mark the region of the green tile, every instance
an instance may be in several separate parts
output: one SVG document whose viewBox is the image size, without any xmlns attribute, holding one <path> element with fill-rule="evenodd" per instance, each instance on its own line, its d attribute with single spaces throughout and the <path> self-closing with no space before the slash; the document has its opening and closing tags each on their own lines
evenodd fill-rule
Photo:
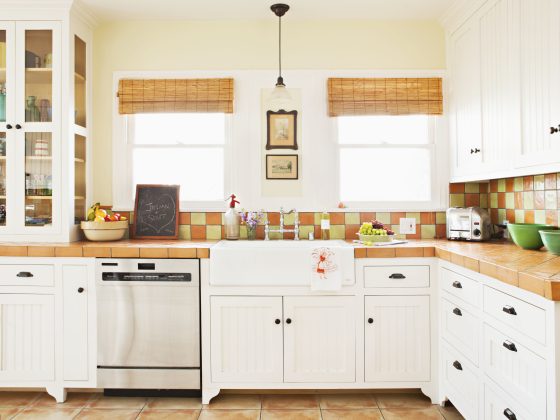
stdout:
<svg viewBox="0 0 560 420">
<path fill-rule="evenodd" d="M 504 179 L 499 179 L 498 182 L 498 192 L 506 192 L 506 180 Z"/>
<path fill-rule="evenodd" d="M 391 229 L 394 231 L 395 235 L 395 239 L 406 239 L 406 235 L 404 234 L 400 234 L 400 225 L 391 225 Z"/>
<path fill-rule="evenodd" d="M 221 225 L 207 225 L 206 228 L 206 239 L 211 240 L 217 240 L 221 239 L 222 234 L 222 230 Z"/>
<path fill-rule="evenodd" d="M 345 224 L 348 225 L 356 225 L 360 224 L 360 214 L 358 213 L 348 212 L 350 213 L 345 213 Z"/>
<path fill-rule="evenodd" d="M 436 224 L 446 224 L 446 213 L 444 212 L 436 212 Z"/>
<path fill-rule="evenodd" d="M 450 207 L 464 207 L 465 205 L 465 195 L 463 194 L 450 194 Z"/>
<path fill-rule="evenodd" d="M 376 215 L 376 219 L 382 223 L 385 224 L 390 224 L 391 220 L 390 213 L 388 212 L 377 212 Z"/>
<path fill-rule="evenodd" d="M 498 219 L 499 223 L 502 223 L 505 219 L 506 221 L 506 209 L 498 209 Z"/>
<path fill-rule="evenodd" d="M 130 225 L 134 224 L 134 216 L 135 216 L 133 211 L 132 210 L 129 214 L 129 223 Z"/>
<path fill-rule="evenodd" d="M 545 175 L 537 175 L 535 176 L 534 177 L 534 190 L 544 190 Z"/>
<path fill-rule="evenodd" d="M 283 239 L 283 235 L 281 233 L 277 232 L 270 232 L 269 235 L 269 239 Z M 270 230 L 278 230 L 280 227 L 276 225 L 273 225 L 269 226 Z"/>
<path fill-rule="evenodd" d="M 557 191 L 555 190 L 548 190 L 546 191 L 545 192 L 545 208 L 548 209 L 557 209 Z"/>
<path fill-rule="evenodd" d="M 309 233 L 314 232 L 314 226 L 312 225 L 301 225 L 299 229 L 299 235 L 300 239 L 308 239 L 308 237 Z M 321 238 L 317 238 L 315 239 L 319 239 Z"/>
<path fill-rule="evenodd" d="M 295 214 L 293 213 L 289 214 L 285 214 L 284 217 L 284 225 L 286 226 L 290 225 L 294 225 L 295 218 Z"/>
<path fill-rule="evenodd" d="M 490 193 L 490 208 L 498 208 L 498 193 Z"/>
<path fill-rule="evenodd" d="M 488 208 L 488 194 L 480 194 L 480 207 L 483 208 Z"/>
<path fill-rule="evenodd" d="M 520 209 L 516 209 L 515 212 L 515 223 L 524 223 L 525 219 L 525 211 Z"/>
<path fill-rule="evenodd" d="M 421 238 L 424 239 L 431 239 L 435 238 L 436 232 L 435 225 L 421 225 Z"/>
<path fill-rule="evenodd" d="M 269 213 L 263 212 L 263 216 L 261 220 L 258 223 L 258 225 L 265 225 L 267 220 L 268 214 Z M 222 218 L 223 220 L 223 217 Z"/>
<path fill-rule="evenodd" d="M 206 225 L 206 213 L 191 213 L 191 224 L 194 225 Z"/>
<path fill-rule="evenodd" d="M 315 225 L 319 225 L 321 224 L 321 220 L 322 212 L 318 212 L 314 213 L 314 223 Z"/>
<path fill-rule="evenodd" d="M 247 229 L 246 225 L 241 225 L 240 228 L 240 239 L 247 239 Z"/>
<path fill-rule="evenodd" d="M 523 177 L 517 177 L 515 178 L 514 179 L 514 191 L 519 192 L 519 191 L 523 191 L 524 187 L 523 186 Z"/>
<path fill-rule="evenodd" d="M 333 239 L 345 239 L 345 225 L 331 225 L 330 234 L 330 238 Z"/>
<path fill-rule="evenodd" d="M 415 219 L 417 224 L 420 224 L 421 222 L 420 213 L 418 212 L 407 212 L 406 214 L 406 218 L 413 218 Z"/>
<path fill-rule="evenodd" d="M 480 192 L 480 188 L 479 183 L 466 183 L 465 186 L 465 193 L 478 193 Z"/>
<path fill-rule="evenodd" d="M 191 240 L 191 226 L 189 225 L 179 225 L 179 233 L 178 235 L 180 240 Z"/>
<path fill-rule="evenodd" d="M 515 207 L 515 203 L 514 194 L 513 192 L 509 192 L 505 194 L 506 204 L 506 208 L 509 209 L 514 209 Z"/>
<path fill-rule="evenodd" d="M 544 224 L 546 223 L 546 219 L 545 210 L 535 210 L 534 215 L 535 223 L 538 224 Z"/>
<path fill-rule="evenodd" d="M 533 191 L 528 191 L 523 193 L 523 208 L 526 210 L 534 209 L 534 196 Z"/>
</svg>

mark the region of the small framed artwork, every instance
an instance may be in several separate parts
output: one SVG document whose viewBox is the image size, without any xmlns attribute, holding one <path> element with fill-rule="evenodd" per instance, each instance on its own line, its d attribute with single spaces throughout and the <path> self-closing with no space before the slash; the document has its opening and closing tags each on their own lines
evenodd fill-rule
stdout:
<svg viewBox="0 0 560 420">
<path fill-rule="evenodd" d="M 298 180 L 298 155 L 293 155 L 266 155 L 266 180 Z"/>
<path fill-rule="evenodd" d="M 267 113 L 267 139 L 266 150 L 277 149 L 289 149 L 296 150 L 298 149 L 297 140 L 297 118 L 298 110 L 288 111 L 283 110 L 275 111 L 268 111 Z"/>
</svg>

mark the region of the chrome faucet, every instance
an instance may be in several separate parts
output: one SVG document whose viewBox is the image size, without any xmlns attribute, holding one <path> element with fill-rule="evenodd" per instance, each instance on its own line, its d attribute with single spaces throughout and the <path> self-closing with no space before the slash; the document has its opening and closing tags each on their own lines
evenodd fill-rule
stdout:
<svg viewBox="0 0 560 420">
<path fill-rule="evenodd" d="M 265 225 L 265 240 L 269 240 L 269 233 L 287 233 L 294 232 L 294 240 L 299 240 L 299 221 L 298 212 L 295 208 L 285 213 L 282 207 L 280 209 L 280 225 L 279 229 L 270 229 L 268 219 Z M 294 229 L 288 229 L 284 228 L 284 215 L 293 214 L 294 214 Z"/>
</svg>

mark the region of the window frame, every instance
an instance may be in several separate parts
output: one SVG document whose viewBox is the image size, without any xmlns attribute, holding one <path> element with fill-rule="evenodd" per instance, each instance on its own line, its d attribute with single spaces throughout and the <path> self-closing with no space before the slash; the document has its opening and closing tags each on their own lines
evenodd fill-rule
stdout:
<svg viewBox="0 0 560 420">
<path fill-rule="evenodd" d="M 446 148 L 442 140 L 445 135 L 445 119 L 440 116 L 428 116 L 428 136 L 432 142 L 425 144 L 340 144 L 338 137 L 338 117 L 334 117 L 332 126 L 336 153 L 336 196 L 338 201 L 343 203 L 346 210 L 391 212 L 396 211 L 434 211 L 446 209 L 449 201 L 446 197 L 446 182 L 445 163 Z M 407 149 L 426 149 L 430 151 L 431 185 L 431 200 L 421 201 L 342 201 L 341 194 L 341 165 L 340 158 L 342 149 L 396 149 L 400 148 Z M 397 165 L 394 170 L 399 170 Z"/>
</svg>

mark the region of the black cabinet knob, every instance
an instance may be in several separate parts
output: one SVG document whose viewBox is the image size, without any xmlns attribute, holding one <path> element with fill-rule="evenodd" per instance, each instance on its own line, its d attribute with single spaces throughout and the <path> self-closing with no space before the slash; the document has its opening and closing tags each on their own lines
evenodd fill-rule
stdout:
<svg viewBox="0 0 560 420">
<path fill-rule="evenodd" d="M 10 124 L 6 124 L 6 129 L 8 129 L 8 130 L 13 128 L 14 127 Z"/>
<path fill-rule="evenodd" d="M 559 128 L 554 127 L 550 127 L 550 133 L 551 135 L 557 133 L 559 130 Z"/>
<path fill-rule="evenodd" d="M 292 322 L 291 318 L 287 318 L 286 321 L 287 324 L 291 324 Z"/>
<path fill-rule="evenodd" d="M 517 420 L 517 418 L 515 414 L 508 408 L 506 408 L 503 413 L 505 417 L 509 420 Z"/>
<path fill-rule="evenodd" d="M 77 293 L 83 293 L 85 289 L 81 287 L 79 287 L 77 291 L 79 292 Z"/>
<path fill-rule="evenodd" d="M 480 152 L 480 149 L 476 148 L 472 149 L 471 147 L 470 152 L 470 154 L 475 154 Z"/>
<path fill-rule="evenodd" d="M 373 318 L 368 318 L 367 322 L 370 324 L 373 324 L 374 321 Z"/>
<path fill-rule="evenodd" d="M 453 363 L 453 367 L 458 370 L 463 370 L 461 363 L 458 361 L 454 361 Z"/>
<path fill-rule="evenodd" d="M 511 342 L 506 340 L 506 341 L 503 342 L 503 347 L 504 347 L 509 350 L 513 352 L 517 352 L 517 349 L 514 343 Z"/>
<path fill-rule="evenodd" d="M 453 287 L 456 288 L 460 289 L 462 288 L 462 284 L 458 281 L 454 281 L 452 284 Z"/>
<path fill-rule="evenodd" d="M 23 127 L 19 124 L 16 124 L 15 127 L 16 129 L 20 129 Z"/>
<path fill-rule="evenodd" d="M 453 311 L 454 314 L 458 316 L 462 316 L 462 311 L 458 308 L 454 308 Z"/>
<path fill-rule="evenodd" d="M 281 323 L 280 319 L 275 319 L 274 323 L 275 321 L 275 325 L 276 323 L 277 325 Z"/>
<path fill-rule="evenodd" d="M 514 307 L 505 305 L 507 306 L 505 306 L 502 308 L 503 312 L 507 313 L 511 315 L 517 315 L 517 314 Z"/>
</svg>

